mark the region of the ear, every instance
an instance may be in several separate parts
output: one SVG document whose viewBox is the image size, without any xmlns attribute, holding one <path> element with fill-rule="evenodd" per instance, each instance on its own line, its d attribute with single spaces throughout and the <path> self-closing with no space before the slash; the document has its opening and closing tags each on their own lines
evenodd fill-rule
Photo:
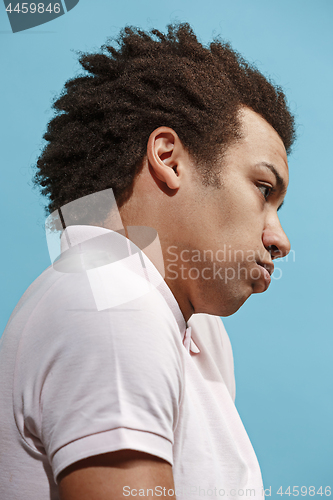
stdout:
<svg viewBox="0 0 333 500">
<path fill-rule="evenodd" d="M 163 182 L 171 189 L 178 189 L 180 185 L 179 172 L 177 170 L 179 167 L 179 162 L 183 148 L 181 141 L 176 133 L 173 129 L 166 127 L 158 127 L 149 137 L 147 148 L 147 155 L 148 161 L 156 177 Z"/>
</svg>

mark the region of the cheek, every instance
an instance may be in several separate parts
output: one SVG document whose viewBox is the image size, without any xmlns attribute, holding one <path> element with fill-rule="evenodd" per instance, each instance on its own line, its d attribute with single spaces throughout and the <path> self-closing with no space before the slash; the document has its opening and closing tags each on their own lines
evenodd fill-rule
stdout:
<svg viewBox="0 0 333 500">
<path fill-rule="evenodd" d="M 226 197 L 223 201 L 223 205 L 215 212 L 218 213 L 221 220 L 225 225 L 232 225 L 234 224 L 241 227 L 254 225 L 255 223 L 256 216 L 258 213 L 255 202 L 257 200 L 254 200 L 241 194 L 234 193 L 234 196 L 230 196 Z"/>
<path fill-rule="evenodd" d="M 261 241 L 265 222 L 264 217 L 265 215 L 261 207 L 258 207 L 258 200 L 252 198 L 250 203 L 245 203 L 244 199 L 237 204 L 233 204 L 220 216 L 222 217 L 223 233 L 228 235 L 241 249 L 245 245 L 249 248 L 257 248 Z"/>
</svg>

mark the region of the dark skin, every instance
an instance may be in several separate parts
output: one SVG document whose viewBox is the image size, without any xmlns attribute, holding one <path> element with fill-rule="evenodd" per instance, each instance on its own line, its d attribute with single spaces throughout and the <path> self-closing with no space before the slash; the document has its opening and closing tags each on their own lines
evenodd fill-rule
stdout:
<svg viewBox="0 0 333 500">
<path fill-rule="evenodd" d="M 288 167 L 285 147 L 276 131 L 259 115 L 246 108 L 241 111 L 243 139 L 228 149 L 221 172 L 221 188 L 204 187 L 193 171 L 193 163 L 174 130 L 162 126 L 151 134 L 143 167 L 135 181 L 132 197 L 120 210 L 124 226 L 148 226 L 157 229 L 164 255 L 170 245 L 176 246 L 179 253 L 188 256 L 191 250 L 211 249 L 215 252 L 227 243 L 234 251 L 253 252 L 254 259 L 249 261 L 238 257 L 249 272 L 247 276 L 228 280 L 188 279 L 166 280 L 176 298 L 186 320 L 195 312 L 203 312 L 216 315 L 232 315 L 252 293 L 261 293 L 267 289 L 268 279 L 264 264 L 271 273 L 274 259 L 286 255 L 290 249 L 290 243 L 280 224 L 277 212 L 283 201 L 288 183 Z M 59 477 L 59 488 L 61 500 L 115 500 L 123 497 L 123 487 L 128 486 L 135 490 L 159 487 L 174 490 L 172 466 L 160 458 L 133 450 L 121 450 L 83 460 L 65 469 Z M 214 262 L 206 263 L 205 277 Z M 228 264 L 231 268 L 239 263 L 232 259 Z M 188 266 L 194 263 L 180 259 Z M 150 258 L 154 263 L 154 254 Z"/>
<path fill-rule="evenodd" d="M 167 490 L 174 489 L 174 485 L 171 465 L 165 461 L 157 457 L 144 453 L 131 450 L 122 450 L 88 458 L 69 467 L 59 476 L 59 491 L 61 500 L 106 500 L 124 498 L 123 486 L 129 486 L 134 495 L 141 489 L 154 489 L 158 485 Z M 171 500 L 175 500 L 175 496 L 167 496 Z M 154 497 L 146 494 L 145 499 Z"/>
<path fill-rule="evenodd" d="M 166 273 L 165 280 L 175 296 L 186 321 L 195 313 L 207 313 L 225 317 L 236 312 L 252 293 L 261 293 L 267 289 L 269 278 L 263 269 L 265 265 L 270 275 L 274 268 L 273 259 L 287 255 L 290 249 L 290 243 L 280 224 L 277 212 L 284 199 L 289 179 L 286 150 L 278 134 L 261 116 L 247 108 L 242 108 L 241 115 L 243 139 L 230 147 L 221 162 L 220 187 L 204 186 L 192 160 L 174 131 L 162 126 L 151 134 L 148 144 L 147 155 L 142 170 L 135 181 L 133 194 L 130 199 L 119 211 L 125 227 L 132 225 L 153 227 L 158 233 L 162 248 Z M 219 251 L 225 247 L 232 252 L 223 266 L 228 269 L 228 277 L 214 277 L 214 267 L 220 267 Z M 178 258 L 172 268 L 179 276 L 167 271 L 170 261 L 170 248 Z M 213 260 L 202 260 L 206 250 L 212 251 Z M 201 255 L 201 261 L 193 262 L 190 258 L 194 252 Z M 238 267 L 243 271 L 238 276 Z"/>
</svg>

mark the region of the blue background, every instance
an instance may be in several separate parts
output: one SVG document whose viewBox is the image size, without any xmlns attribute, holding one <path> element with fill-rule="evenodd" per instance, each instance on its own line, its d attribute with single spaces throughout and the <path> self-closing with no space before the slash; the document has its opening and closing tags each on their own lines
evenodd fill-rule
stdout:
<svg viewBox="0 0 333 500">
<path fill-rule="evenodd" d="M 280 280 L 274 280 L 267 293 L 254 296 L 233 316 L 224 320 L 234 348 L 237 389 L 236 403 L 259 459 L 266 488 L 272 487 L 272 498 L 280 498 L 276 493 L 279 486 L 333 486 L 333 380 L 331 311 L 332 307 L 332 195 L 333 173 L 331 152 L 332 146 L 333 82 L 333 2 L 329 0 L 204 0 L 171 0 L 167 2 L 124 0 L 120 2 L 105 0 L 81 0 L 73 10 L 50 23 L 13 35 L 3 4 L 0 4 L 1 130 L 1 271 L 0 332 L 4 328 L 12 310 L 26 288 L 50 263 L 45 240 L 43 200 L 31 186 L 32 168 L 43 143 L 42 138 L 47 122 L 51 117 L 51 102 L 61 90 L 65 81 L 80 71 L 75 51 L 93 51 L 127 24 L 164 30 L 171 21 L 188 21 L 202 41 L 207 44 L 217 34 L 230 41 L 236 49 L 284 88 L 298 123 L 298 140 L 290 159 L 290 186 L 285 205 L 281 212 L 281 221 L 292 243 L 293 255 L 278 265 L 283 274 Z"/>
</svg>

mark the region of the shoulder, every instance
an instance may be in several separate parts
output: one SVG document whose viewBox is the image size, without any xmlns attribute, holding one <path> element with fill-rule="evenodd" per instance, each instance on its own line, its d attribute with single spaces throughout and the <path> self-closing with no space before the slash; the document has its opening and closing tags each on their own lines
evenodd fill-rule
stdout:
<svg viewBox="0 0 333 500">
<path fill-rule="evenodd" d="M 14 397 L 15 414 L 42 442 L 48 456 L 53 457 L 57 450 L 64 449 L 53 464 L 55 475 L 63 468 L 81 456 L 90 456 L 94 445 L 101 453 L 131 447 L 135 443 L 136 449 L 153 454 L 161 447 L 167 450 L 160 457 L 170 459 L 173 430 L 178 418 L 178 410 L 183 392 L 183 361 L 184 351 L 177 321 L 163 298 L 155 288 L 129 301 L 98 310 L 88 275 L 65 274 L 56 280 L 39 297 L 21 336 L 19 348 L 17 352 Z M 152 436 L 161 436 L 158 443 L 152 442 Z"/>
</svg>

